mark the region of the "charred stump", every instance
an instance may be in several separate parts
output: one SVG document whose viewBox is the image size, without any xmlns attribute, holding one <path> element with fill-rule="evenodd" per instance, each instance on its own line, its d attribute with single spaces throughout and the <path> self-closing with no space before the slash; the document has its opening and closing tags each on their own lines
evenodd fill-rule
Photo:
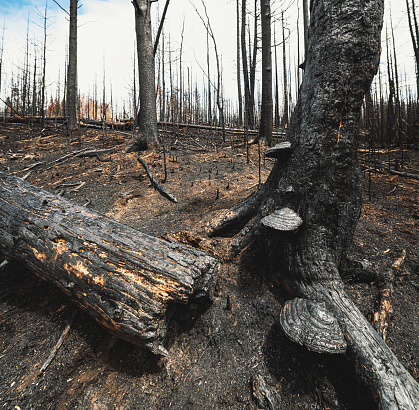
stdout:
<svg viewBox="0 0 419 410">
<path fill-rule="evenodd" d="M 253 244 L 265 251 L 268 271 L 280 279 L 284 289 L 294 300 L 286 303 L 281 314 L 281 324 L 286 334 L 293 340 L 319 352 L 344 352 L 354 363 L 362 379 L 369 384 L 382 409 L 414 409 L 419 407 L 419 386 L 346 294 L 339 271 L 345 260 L 360 213 L 361 205 L 362 181 L 358 163 L 356 138 L 362 101 L 378 68 L 380 52 L 380 36 L 383 20 L 384 0 L 330 2 L 325 0 L 313 0 L 311 4 L 311 18 L 309 44 L 301 92 L 284 143 L 270 151 L 269 155 L 277 158 L 273 170 L 260 190 L 229 212 L 214 230 L 211 235 L 226 235 L 240 231 L 236 245 L 237 249 Z"/>
<path fill-rule="evenodd" d="M 211 299 L 215 283 L 215 277 L 218 264 L 217 260 L 205 252 L 176 243 L 149 236 L 99 213 L 77 205 L 34 186 L 19 178 L 0 173 L 0 253 L 8 259 L 22 261 L 40 277 L 56 286 L 81 308 L 91 315 L 113 335 L 138 345 L 145 346 L 155 353 L 165 355 L 166 351 L 163 345 L 166 333 L 167 319 L 171 303 L 187 303 L 193 299 Z"/>
</svg>

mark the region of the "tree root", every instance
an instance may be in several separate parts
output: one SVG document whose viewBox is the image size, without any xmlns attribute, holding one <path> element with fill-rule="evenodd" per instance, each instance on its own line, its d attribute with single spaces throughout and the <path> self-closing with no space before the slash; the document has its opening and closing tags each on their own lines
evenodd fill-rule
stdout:
<svg viewBox="0 0 419 410">
<path fill-rule="evenodd" d="M 223 237 L 232 237 L 242 230 L 257 212 L 266 192 L 266 185 L 263 185 L 259 190 L 255 192 L 235 207 L 227 212 L 218 224 L 209 234 L 210 237 L 214 237 L 218 236 Z"/>
</svg>

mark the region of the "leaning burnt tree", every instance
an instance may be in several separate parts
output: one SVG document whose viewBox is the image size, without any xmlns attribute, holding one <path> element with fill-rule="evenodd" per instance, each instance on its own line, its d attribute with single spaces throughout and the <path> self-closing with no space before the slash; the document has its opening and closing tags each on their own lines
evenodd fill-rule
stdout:
<svg viewBox="0 0 419 410">
<path fill-rule="evenodd" d="M 362 101 L 378 68 L 384 0 L 344 0 L 337 2 L 314 0 L 311 4 L 311 18 L 308 53 L 301 93 L 284 142 L 268 150 L 267 155 L 277 158 L 272 172 L 261 189 L 230 211 L 213 231 L 213 236 L 240 232 L 235 243 L 237 251 L 250 244 L 259 245 L 266 250 L 269 270 L 280 278 L 284 289 L 295 298 L 285 304 L 280 316 L 281 326 L 290 338 L 318 352 L 338 353 L 343 352 L 354 362 L 363 380 L 370 384 L 382 409 L 418 409 L 419 399 L 419 386 L 346 294 L 339 270 L 343 267 L 360 213 L 362 181 L 358 163 L 356 138 Z"/>
</svg>

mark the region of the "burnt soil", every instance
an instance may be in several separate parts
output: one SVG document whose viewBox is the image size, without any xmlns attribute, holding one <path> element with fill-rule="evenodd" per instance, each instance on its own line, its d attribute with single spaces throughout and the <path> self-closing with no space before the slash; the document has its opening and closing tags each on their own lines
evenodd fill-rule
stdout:
<svg viewBox="0 0 419 410">
<path fill-rule="evenodd" d="M 165 131 L 167 179 L 163 186 L 179 200 L 177 204 L 171 203 L 154 190 L 134 153 L 122 154 L 130 136 L 110 131 L 84 129 L 69 137 L 61 127 L 31 128 L 26 124 L 0 124 L 0 171 L 23 177 L 31 171 L 27 181 L 44 189 L 96 210 L 149 234 L 167 237 L 208 251 L 220 259 L 214 303 L 203 307 L 178 307 L 171 323 L 171 336 L 167 342 L 168 358 L 157 358 L 145 350 L 113 337 L 57 290 L 14 261 L 0 270 L 0 409 L 256 409 L 264 407 L 254 397 L 256 376 L 261 376 L 282 409 L 373 409 L 378 407 L 371 392 L 359 381 L 352 365 L 342 355 L 321 355 L 294 344 L 285 337 L 278 323 L 280 309 L 285 300 L 279 285 L 264 272 L 263 261 L 250 251 L 229 260 L 230 239 L 207 237 L 210 227 L 222 214 L 259 187 L 259 171 L 262 183 L 267 177 L 274 162 L 262 159 L 265 148 L 261 147 L 260 171 L 258 146 L 243 147 L 240 135 L 229 135 L 226 143 L 221 143 L 221 137 L 208 131 L 178 130 L 175 134 Z M 386 341 L 404 366 L 419 381 L 419 271 L 418 267 L 419 181 L 385 173 L 364 174 L 364 203 L 350 258 L 368 264 L 377 272 L 383 272 L 406 252 L 406 257 L 396 277 Z M 347 291 L 366 317 L 372 322 L 380 288 L 380 281 L 372 277 L 346 283 Z M 141 153 L 155 177 L 161 181 L 164 177 L 164 150 Z M 419 152 L 404 151 L 404 171 L 419 175 Z M 70 328 L 55 358 L 43 373 L 41 369 L 68 323 Z M 59 158 L 86 148 L 111 150 L 96 156 Z M 378 156 L 378 163 L 386 161 L 388 153 L 384 152 Z M 400 161 L 401 151 L 391 152 L 393 160 L 398 156 Z M 360 152 L 361 158 L 368 159 L 367 152 Z"/>
</svg>

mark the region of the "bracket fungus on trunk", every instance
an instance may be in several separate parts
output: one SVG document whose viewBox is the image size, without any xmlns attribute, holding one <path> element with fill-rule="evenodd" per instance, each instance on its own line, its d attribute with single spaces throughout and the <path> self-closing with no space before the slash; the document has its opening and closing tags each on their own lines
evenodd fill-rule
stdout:
<svg viewBox="0 0 419 410">
<path fill-rule="evenodd" d="M 301 225 L 304 221 L 291 209 L 287 207 L 277 210 L 261 219 L 261 223 L 266 226 L 279 231 L 296 231 Z"/>
<path fill-rule="evenodd" d="M 320 353 L 345 353 L 347 348 L 347 344 L 342 330 L 333 314 L 327 309 L 325 303 L 306 299 L 297 298 L 286 302 L 280 314 L 280 323 L 286 335 L 293 341 L 301 345 L 306 346 L 309 350 Z"/>
<path fill-rule="evenodd" d="M 275 146 L 268 149 L 265 154 L 266 157 L 280 159 L 280 158 L 284 158 L 291 153 L 291 144 L 289 141 L 285 141 L 275 145 Z"/>
</svg>

